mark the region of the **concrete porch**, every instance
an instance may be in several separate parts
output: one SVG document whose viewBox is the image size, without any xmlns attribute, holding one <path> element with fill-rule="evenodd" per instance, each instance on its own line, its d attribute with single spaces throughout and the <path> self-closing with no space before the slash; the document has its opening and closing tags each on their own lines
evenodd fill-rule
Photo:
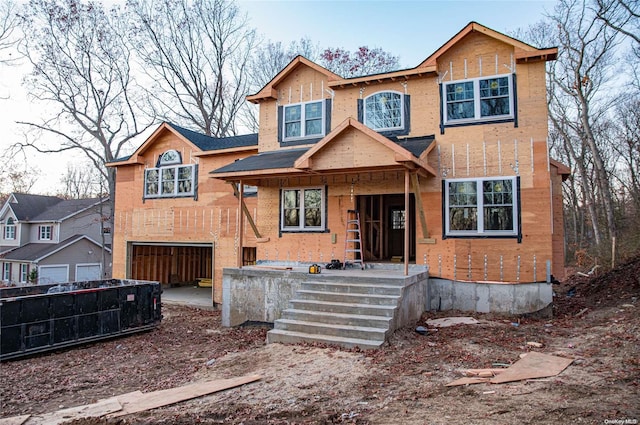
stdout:
<svg viewBox="0 0 640 425">
<path fill-rule="evenodd" d="M 287 342 L 316 341 L 348 347 L 375 348 L 383 344 L 387 336 L 395 330 L 419 319 L 427 304 L 427 293 L 428 271 L 425 266 L 410 266 L 408 276 L 404 275 L 403 264 L 367 264 L 365 270 L 358 268 L 349 268 L 345 270 L 329 270 L 322 267 L 321 274 L 309 274 L 309 264 L 262 263 L 256 266 L 247 266 L 240 269 L 225 269 L 223 275 L 222 326 L 236 326 L 248 321 L 274 323 L 274 329 L 268 333 L 267 342 Z"/>
</svg>

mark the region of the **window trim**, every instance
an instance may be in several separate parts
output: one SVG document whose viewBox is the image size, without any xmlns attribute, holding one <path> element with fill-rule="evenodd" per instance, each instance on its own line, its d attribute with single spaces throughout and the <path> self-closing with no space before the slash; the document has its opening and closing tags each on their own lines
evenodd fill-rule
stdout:
<svg viewBox="0 0 640 425">
<path fill-rule="evenodd" d="M 197 164 L 176 164 L 178 165 L 163 166 L 148 168 L 144 169 L 143 190 L 144 199 L 193 197 L 196 193 L 197 175 Z M 191 190 L 188 192 L 178 192 L 180 180 L 179 179 L 179 170 L 182 168 L 191 168 Z M 163 177 L 163 172 L 170 169 L 173 169 L 173 184 L 174 190 L 170 193 L 162 193 Z M 149 194 L 147 177 L 150 171 L 157 171 L 157 194 Z"/>
<path fill-rule="evenodd" d="M 38 228 L 38 240 L 50 241 L 53 240 L 53 225 L 40 225 Z"/>
<path fill-rule="evenodd" d="M 11 280 L 11 263 L 7 262 L 5 262 L 3 266 L 2 273 L 2 280 L 8 282 Z"/>
<path fill-rule="evenodd" d="M 16 238 L 16 226 L 15 221 L 12 217 L 8 217 L 5 221 L 5 225 L 4 232 L 3 236 L 5 240 L 15 240 Z M 9 229 L 11 229 L 11 238 L 9 234 L 9 232 L 10 234 Z M 11 223 L 8 222 L 11 221 Z"/>
<path fill-rule="evenodd" d="M 19 278 L 20 283 L 24 283 L 28 282 L 29 274 L 29 264 L 27 263 L 21 263 L 20 266 L 20 280 Z"/>
<path fill-rule="evenodd" d="M 280 206 L 279 204 L 280 230 L 281 233 L 320 233 L 328 231 L 327 222 L 327 193 L 326 186 L 310 186 L 308 187 L 292 187 L 282 188 L 280 191 Z M 304 190 L 320 190 L 321 203 L 320 207 L 321 221 L 321 226 L 306 227 L 304 224 Z M 301 218 L 299 226 L 296 227 L 290 226 L 285 227 L 284 222 L 285 222 L 284 215 L 285 208 L 284 207 L 285 197 L 284 195 L 285 191 L 299 191 L 301 197 L 299 218 Z"/>
<path fill-rule="evenodd" d="M 486 123 L 510 121 L 514 121 L 516 117 L 516 101 L 515 74 L 508 73 L 506 74 L 500 74 L 457 80 L 442 82 L 441 99 L 441 106 L 442 122 L 445 127 L 450 126 L 467 125 L 481 123 Z M 480 81 L 507 77 L 509 92 L 508 96 L 510 114 L 482 116 L 481 112 Z M 447 107 L 449 103 L 447 100 L 447 86 L 460 83 L 473 82 L 474 118 L 452 119 L 448 119 Z"/>
<path fill-rule="evenodd" d="M 443 200 L 442 204 L 443 234 L 443 239 L 450 238 L 518 238 L 519 243 L 522 237 L 521 228 L 521 208 L 520 180 L 519 176 L 492 176 L 488 177 L 442 179 L 442 187 Z M 512 214 L 513 230 L 484 230 L 484 200 L 483 193 L 476 192 L 477 197 L 476 201 L 477 219 L 477 230 L 450 230 L 449 184 L 452 182 L 476 182 L 477 186 L 481 187 L 483 182 L 497 180 L 512 180 Z"/>
<path fill-rule="evenodd" d="M 405 94 L 401 92 L 393 90 L 386 90 L 373 93 L 363 99 L 363 124 L 377 132 L 390 132 L 401 131 L 405 129 Z M 374 96 L 378 96 L 385 93 L 390 93 L 400 96 L 400 126 L 374 128 L 368 125 L 367 120 L 367 100 Z"/>
<path fill-rule="evenodd" d="M 285 105 L 282 105 L 282 118 L 280 124 L 282 137 L 281 142 L 287 142 L 301 140 L 305 140 L 323 138 L 326 134 L 326 124 L 327 116 L 326 99 L 321 99 L 317 100 L 313 100 L 304 102 L 293 103 Z M 317 134 L 307 135 L 306 132 L 306 104 L 319 103 L 321 104 L 321 132 Z M 286 136 L 286 112 L 287 108 L 295 107 L 296 106 L 300 106 L 300 136 Z"/>
</svg>

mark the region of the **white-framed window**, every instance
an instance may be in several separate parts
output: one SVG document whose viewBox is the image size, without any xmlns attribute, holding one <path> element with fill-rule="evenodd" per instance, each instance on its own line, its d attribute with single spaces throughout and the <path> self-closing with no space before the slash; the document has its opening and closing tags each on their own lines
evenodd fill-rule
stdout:
<svg viewBox="0 0 640 425">
<path fill-rule="evenodd" d="M 188 165 L 164 166 L 153 168 L 149 168 L 145 170 L 145 198 L 172 197 L 193 196 L 195 189 L 195 177 L 196 175 L 194 163 Z"/>
<path fill-rule="evenodd" d="M 317 137 L 322 137 L 325 133 L 325 100 L 320 100 L 287 105 L 283 106 L 283 111 L 282 130 L 283 140 Z"/>
<path fill-rule="evenodd" d="M 21 263 L 23 264 L 20 264 L 20 283 L 25 283 L 28 281 L 29 269 L 29 265 L 25 263 Z"/>
<path fill-rule="evenodd" d="M 517 181 L 515 177 L 493 177 L 489 178 L 463 179 L 446 180 L 444 197 L 445 203 L 445 233 L 449 236 L 516 236 L 518 232 L 518 198 Z"/>
<path fill-rule="evenodd" d="M 3 280 L 8 282 L 9 281 L 11 280 L 11 264 L 7 262 L 6 261 L 3 265 L 3 271 L 2 276 Z"/>
<path fill-rule="evenodd" d="M 9 217 L 6 221 L 5 223 L 4 234 L 4 239 L 7 240 L 14 240 L 16 237 L 16 227 L 15 222 L 13 218 Z"/>
<path fill-rule="evenodd" d="M 445 124 L 451 124 L 500 119 L 514 118 L 513 78 L 510 74 L 487 77 L 483 77 L 465 80 L 448 82 L 443 83 L 444 100 L 443 105 L 443 115 Z"/>
<path fill-rule="evenodd" d="M 42 240 L 51 240 L 52 238 L 52 225 L 42 225 L 40 226 L 39 227 L 39 239 Z"/>
<path fill-rule="evenodd" d="M 364 124 L 370 128 L 379 131 L 388 131 L 404 129 L 404 96 L 402 93 L 393 91 L 385 91 L 372 94 L 364 99 Z"/>
<path fill-rule="evenodd" d="M 281 229 L 287 231 L 321 231 L 325 229 L 325 203 L 324 188 L 317 187 L 311 188 L 294 188 L 282 190 L 281 213 Z"/>
</svg>

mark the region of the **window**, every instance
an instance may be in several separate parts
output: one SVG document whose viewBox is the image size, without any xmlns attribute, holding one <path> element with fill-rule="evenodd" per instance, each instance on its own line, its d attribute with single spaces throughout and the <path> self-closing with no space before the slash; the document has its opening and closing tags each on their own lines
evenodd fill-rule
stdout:
<svg viewBox="0 0 640 425">
<path fill-rule="evenodd" d="M 368 96 L 364 101 L 364 124 L 370 128 L 379 131 L 402 129 L 404 126 L 404 119 L 403 94 L 395 92 L 381 92 Z"/>
<path fill-rule="evenodd" d="M 196 169 L 194 164 L 189 165 L 163 166 L 156 168 L 149 168 L 145 170 L 145 198 L 172 197 L 193 196 L 195 191 L 195 183 Z"/>
<path fill-rule="evenodd" d="M 451 124 L 494 119 L 510 118 L 514 117 L 513 85 L 511 76 L 507 75 L 454 82 L 444 83 L 444 94 L 445 98 L 443 115 L 445 123 Z"/>
<path fill-rule="evenodd" d="M 11 264 L 6 262 L 5 262 L 3 266 L 3 280 L 8 282 L 11 278 Z"/>
<path fill-rule="evenodd" d="M 26 283 L 28 279 L 29 269 L 29 265 L 24 263 L 22 264 L 20 264 L 20 283 Z"/>
<path fill-rule="evenodd" d="M 284 189 L 282 192 L 282 203 L 281 214 L 282 230 L 296 231 L 309 230 L 324 230 L 325 225 L 324 202 L 324 190 L 321 188 L 307 188 L 305 189 Z"/>
<path fill-rule="evenodd" d="M 491 178 L 464 180 L 446 180 L 445 185 L 445 195 L 446 234 L 450 236 L 462 235 L 509 236 L 515 236 L 518 232 L 517 208 L 518 194 L 515 176 L 506 178 Z"/>
<path fill-rule="evenodd" d="M 103 227 L 102 232 L 103 230 L 103 234 L 111 234 L 111 228 L 109 227 Z"/>
<path fill-rule="evenodd" d="M 13 218 L 9 217 L 6 221 L 4 232 L 4 239 L 7 240 L 14 240 L 16 236 L 16 226 Z"/>
<path fill-rule="evenodd" d="M 51 240 L 52 238 L 52 226 L 50 225 L 42 225 L 44 226 L 39 226 L 39 239 L 42 240 Z"/>
<path fill-rule="evenodd" d="M 404 210 L 400 210 L 394 209 L 391 214 L 391 218 L 392 224 L 391 226 L 392 230 L 404 230 L 405 226 L 405 212 Z"/>
<path fill-rule="evenodd" d="M 325 112 L 324 101 L 320 101 L 308 102 L 284 106 L 283 132 L 284 140 L 314 137 L 322 137 L 325 133 Z"/>
</svg>

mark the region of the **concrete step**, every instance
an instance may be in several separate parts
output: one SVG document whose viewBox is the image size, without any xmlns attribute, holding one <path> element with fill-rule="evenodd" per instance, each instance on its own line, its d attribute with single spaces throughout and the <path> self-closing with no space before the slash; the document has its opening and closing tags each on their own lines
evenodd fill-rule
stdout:
<svg viewBox="0 0 640 425">
<path fill-rule="evenodd" d="M 392 285 L 378 284 L 374 285 L 361 283 L 325 282 L 303 282 L 301 286 L 302 290 L 344 293 L 371 294 L 386 295 L 394 295 L 399 296 L 402 292 L 402 287 L 397 285 Z"/>
<path fill-rule="evenodd" d="M 313 300 L 331 302 L 340 302 L 354 304 L 381 305 L 396 305 L 400 297 L 392 295 L 367 294 L 363 293 L 346 293 L 330 292 L 306 290 L 298 290 L 296 293 L 296 299 L 305 300 Z"/>
<path fill-rule="evenodd" d="M 357 326 L 380 328 L 388 329 L 392 318 L 383 316 L 365 315 L 338 313 L 327 312 L 307 310 L 285 309 L 282 314 L 282 318 L 302 321 L 306 321 L 329 324 Z"/>
<path fill-rule="evenodd" d="M 311 334 L 300 332 L 295 332 L 277 329 L 272 329 L 267 334 L 267 343 L 273 343 L 275 342 L 291 344 L 306 342 L 312 343 L 317 342 L 341 346 L 347 348 L 359 347 L 362 349 L 374 349 L 378 348 L 384 343 L 384 339 L 380 340 L 372 340 L 347 338 L 336 336 L 317 334 Z"/>
<path fill-rule="evenodd" d="M 310 300 L 294 299 L 289 302 L 292 308 L 298 310 L 309 310 L 321 312 L 340 313 L 358 315 L 367 315 L 389 317 L 393 317 L 397 305 L 375 305 L 340 302 L 334 302 L 315 300 Z"/>
<path fill-rule="evenodd" d="M 316 334 L 340 337 L 344 338 L 370 340 L 385 340 L 386 329 L 382 328 L 369 327 L 345 325 L 340 325 L 285 319 L 280 319 L 274 322 L 274 329 L 317 335 Z"/>
</svg>

